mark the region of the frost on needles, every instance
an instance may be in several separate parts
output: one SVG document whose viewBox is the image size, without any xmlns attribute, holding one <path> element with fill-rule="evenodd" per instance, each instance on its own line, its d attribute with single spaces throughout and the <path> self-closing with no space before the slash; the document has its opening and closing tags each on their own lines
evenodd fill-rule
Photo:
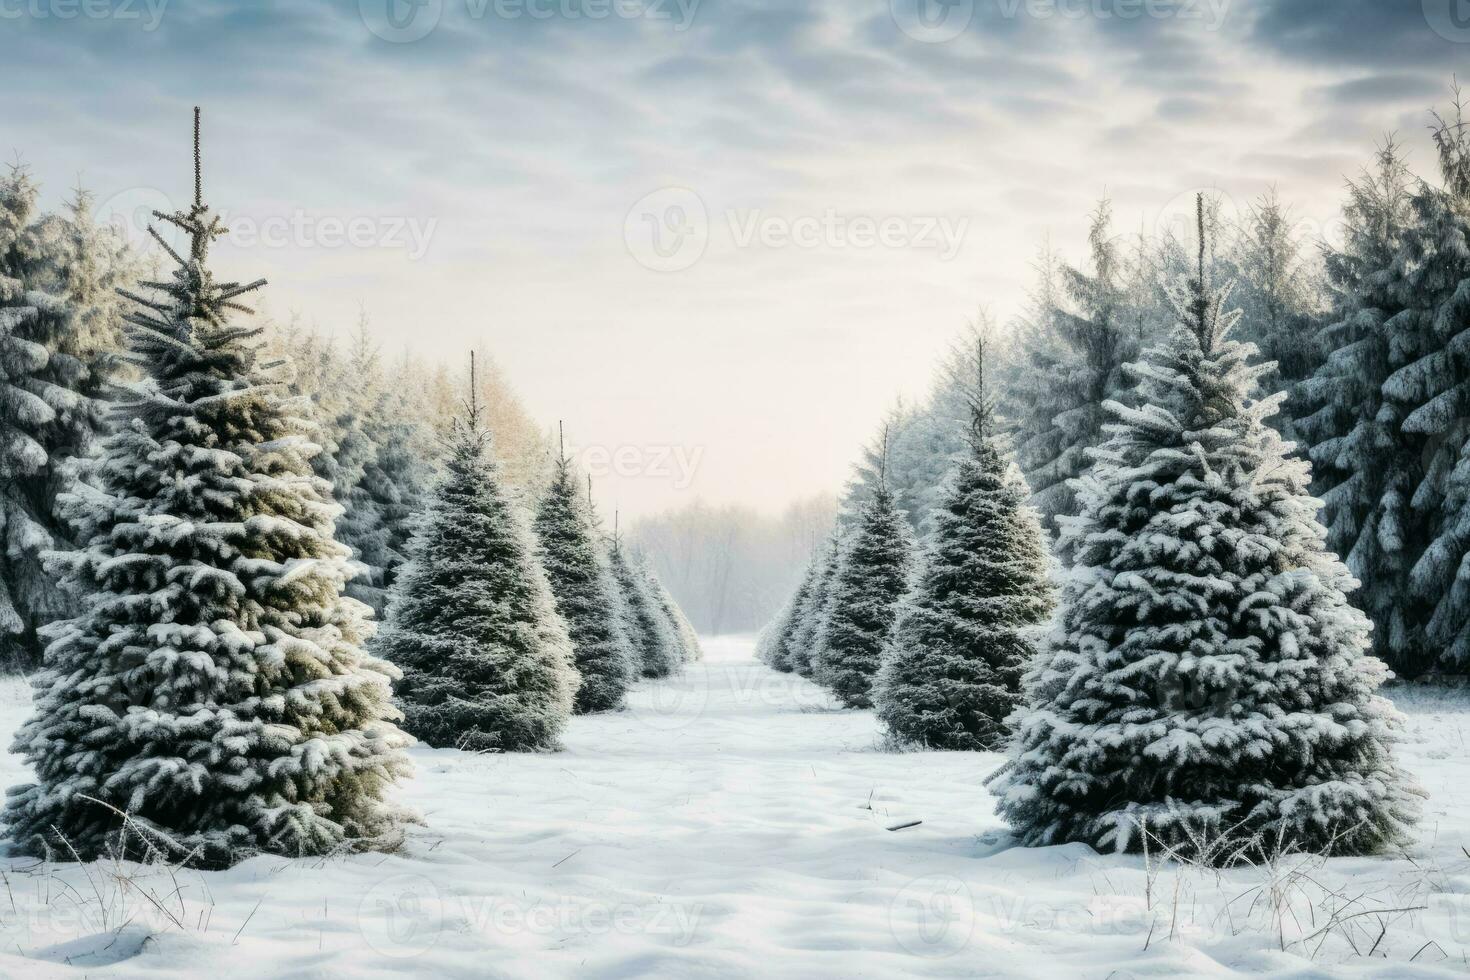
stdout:
<svg viewBox="0 0 1470 980">
<path fill-rule="evenodd" d="M 182 256 L 163 246 L 178 265 L 169 282 L 145 283 L 159 298 L 132 297 L 139 308 L 128 318 L 127 357 L 143 379 L 125 387 L 112 412 L 117 430 L 104 440 L 91 478 L 62 501 L 84 534 L 85 548 L 49 555 L 49 564 L 86 611 L 50 626 L 45 668 L 35 679 L 36 712 L 17 734 L 14 747 L 34 768 L 38 781 L 11 789 L 5 815 L 10 839 L 24 853 L 56 859 L 161 853 L 172 861 L 223 867 L 256 852 L 303 855 L 396 844 L 404 813 L 384 799 L 392 781 L 409 771 L 389 694 L 394 668 L 365 654 L 361 645 L 371 630 L 366 608 L 342 594 L 350 569 L 348 551 L 332 537 L 339 509 L 309 465 L 316 447 L 300 435 L 301 421 L 257 363 L 257 330 L 230 324 L 239 297 L 263 284 L 216 283 L 207 265 L 208 246 L 225 231 L 198 195 L 196 114 L 196 193 L 191 209 L 158 217 L 184 230 L 190 247 Z"/>
<path fill-rule="evenodd" d="M 554 749 L 570 715 L 579 681 L 566 625 L 558 613 L 530 535 L 501 484 L 476 401 L 472 359 L 470 401 L 451 433 L 442 479 L 430 495 L 427 512 L 410 547 L 410 561 L 394 585 L 379 650 L 404 671 L 398 690 L 407 731 L 431 745 L 478 751 L 522 751 Z"/>
<path fill-rule="evenodd" d="M 978 332 L 969 358 L 972 377 L 962 384 L 970 404 L 969 449 L 959 460 L 939 506 L 929 516 L 930 529 L 916 581 L 885 648 L 874 698 L 880 720 L 900 740 L 928 747 L 955 750 L 999 749 L 1006 737 L 1005 719 L 1020 703 L 1019 685 L 1024 666 L 1034 655 L 1033 631 L 1050 613 L 1053 602 L 1047 547 L 1037 512 L 1026 503 L 1030 492 L 1008 453 L 1000 445 L 985 375 L 986 337 Z"/>
<path fill-rule="evenodd" d="M 620 615 L 611 571 L 603 559 L 589 509 L 583 507 L 568 461 L 563 454 L 558 460 L 551 481 L 541 501 L 534 526 L 540 546 L 540 556 L 559 611 L 567 626 L 581 680 L 574 706 L 578 714 L 620 708 L 627 691 L 638 672 L 637 657 Z"/>
<path fill-rule="evenodd" d="M 1180 323 L 1131 370 L 1139 383 L 1139 408 L 1110 404 L 1113 419 L 1092 471 L 1079 482 L 1081 514 L 1064 526 L 1076 561 L 1065 577 L 1059 621 L 1026 681 L 1030 709 L 1020 715 L 1012 759 L 997 781 L 998 808 L 1028 845 L 1081 841 L 1100 848 L 1136 850 L 1166 844 L 1190 848 L 1197 839 L 1338 853 L 1371 852 L 1404 841 L 1418 810 L 1418 790 L 1391 757 L 1398 716 L 1375 692 L 1386 676 L 1384 664 L 1367 654 L 1370 623 L 1345 597 L 1356 584 L 1339 558 L 1326 550 L 1316 502 L 1307 491 L 1309 468 L 1267 423 L 1281 397 L 1255 398 L 1256 381 L 1271 366 L 1247 363 L 1256 350 L 1228 338 L 1237 315 L 1220 312 L 1230 290 L 1212 291 L 1201 260 L 1199 273 L 1173 292 Z"/>
</svg>

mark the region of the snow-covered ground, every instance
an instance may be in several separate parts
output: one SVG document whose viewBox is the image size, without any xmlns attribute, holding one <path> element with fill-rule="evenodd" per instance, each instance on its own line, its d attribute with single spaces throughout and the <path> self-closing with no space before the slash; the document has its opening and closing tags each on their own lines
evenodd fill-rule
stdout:
<svg viewBox="0 0 1470 980">
<path fill-rule="evenodd" d="M 0 861 L 0 976 L 206 976 L 666 977 L 1021 976 L 1134 977 L 1197 974 L 1442 976 L 1470 971 L 1470 696 L 1410 691 L 1399 702 L 1410 717 L 1404 758 L 1431 793 L 1420 846 L 1407 855 L 1372 859 L 1286 860 L 1280 868 L 1218 873 L 1097 854 L 1084 847 L 1010 848 L 981 780 L 1000 762 L 993 754 L 883 752 L 871 712 L 837 711 L 819 688 L 754 663 L 748 638 L 706 640 L 707 659 L 676 680 L 642 685 L 626 713 L 574 719 L 561 754 L 503 756 L 416 749 L 417 775 L 404 792 L 427 819 L 402 853 L 310 861 L 259 858 L 220 873 Z M 26 688 L 10 681 L 0 689 L 0 737 L 6 741 L 29 707 Z M 9 755 L 0 774 L 8 785 L 25 777 L 19 759 Z"/>
</svg>

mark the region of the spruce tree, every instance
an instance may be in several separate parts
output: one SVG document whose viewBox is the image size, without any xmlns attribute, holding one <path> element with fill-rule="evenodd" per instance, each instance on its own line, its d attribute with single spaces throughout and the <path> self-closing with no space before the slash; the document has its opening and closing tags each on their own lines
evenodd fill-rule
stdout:
<svg viewBox="0 0 1470 980">
<path fill-rule="evenodd" d="M 758 658 L 777 671 L 789 673 L 796 669 L 793 641 L 801 626 L 801 612 L 810 599 L 818 583 L 820 571 L 817 555 L 813 554 L 796 589 L 772 621 L 763 632 L 758 645 Z"/>
<path fill-rule="evenodd" d="M 842 564 L 845 538 L 843 530 L 839 524 L 834 530 L 825 550 L 817 559 L 817 575 L 810 592 L 798 608 L 787 648 L 794 672 L 809 679 L 814 678 L 815 669 L 826 634 L 825 626 L 833 592 L 833 587 Z"/>
<path fill-rule="evenodd" d="M 1052 606 L 1047 547 L 1036 512 L 1026 504 L 1029 490 L 1000 444 L 985 378 L 986 338 L 977 335 L 972 357 L 973 375 L 970 385 L 970 446 L 949 483 L 942 505 L 934 513 L 916 584 L 885 647 L 874 698 L 880 720 L 897 739 L 933 748 L 959 750 L 998 749 L 1006 737 L 1005 719 L 1018 704 L 1020 677 L 1035 652 L 1030 632 L 1045 619 Z"/>
<path fill-rule="evenodd" d="M 1373 621 L 1373 653 L 1396 671 L 1411 676 L 1430 668 L 1438 654 L 1427 646 L 1424 630 L 1432 609 L 1428 596 L 1417 593 L 1410 584 L 1409 573 L 1427 541 L 1428 516 L 1411 506 L 1428 442 L 1422 434 L 1404 430 L 1403 422 L 1416 405 L 1385 393 L 1384 383 L 1419 350 L 1417 303 L 1423 301 L 1405 280 L 1401 256 L 1405 239 L 1414 232 L 1412 183 L 1398 147 L 1390 141 L 1379 150 L 1376 169 L 1349 184 L 1344 246 L 1326 254 L 1327 277 L 1332 296 L 1332 321 L 1320 332 L 1327 359 L 1301 390 L 1308 410 L 1295 427 L 1311 445 L 1315 493 L 1323 499 L 1328 548 L 1342 556 L 1361 585 L 1354 598 Z"/>
<path fill-rule="evenodd" d="M 654 571 L 652 563 L 645 555 L 642 565 L 650 593 L 662 614 L 677 644 L 681 663 L 691 663 L 702 659 L 703 655 L 696 632 L 682 609 Z"/>
<path fill-rule="evenodd" d="M 1091 270 L 1085 272 L 1068 266 L 1062 269 L 1058 280 L 1044 280 L 1041 301 L 1056 304 L 1037 313 L 1033 330 L 1041 334 L 1028 340 L 1009 411 L 1018 430 L 1018 461 L 1034 494 L 1033 501 L 1049 525 L 1077 510 L 1071 481 L 1090 465 L 1089 450 L 1104 440 L 1105 401 L 1126 398 L 1127 385 L 1122 366 L 1138 355 L 1136 327 L 1126 307 L 1125 268 L 1111 229 L 1111 204 L 1104 199 L 1093 214 L 1089 235 Z M 1043 267 L 1047 276 L 1057 275 L 1048 267 Z"/>
<path fill-rule="evenodd" d="M 430 745 L 485 752 L 553 750 L 571 713 L 579 680 L 566 625 L 559 614 L 529 533 L 502 486 L 478 405 L 472 354 L 470 396 L 448 439 L 444 475 L 432 493 L 410 548 L 411 560 L 392 589 L 385 627 L 377 648 L 404 672 L 397 691 L 406 730 Z"/>
<path fill-rule="evenodd" d="M 1424 626 L 1424 665 L 1460 674 L 1470 660 L 1470 129 L 1457 91 L 1453 114 L 1447 119 L 1436 114 L 1435 140 L 1439 155 L 1443 187 L 1421 186 L 1413 196 L 1414 229 L 1405 238 L 1397 266 L 1403 270 L 1405 293 L 1412 298 L 1410 308 L 1400 315 L 1401 332 L 1419 339 L 1406 363 L 1384 382 L 1384 399 L 1413 409 L 1403 416 L 1402 432 L 1423 441 L 1421 477 L 1411 497 L 1412 512 L 1428 526 L 1408 576 L 1409 595 L 1426 598 L 1431 611 Z"/>
<path fill-rule="evenodd" d="M 877 492 L 859 516 L 832 585 L 813 667 L 814 678 L 830 688 L 847 707 L 871 707 L 870 692 L 880 664 L 881 655 L 906 590 L 914 547 L 912 531 L 881 479 Z"/>
<path fill-rule="evenodd" d="M 641 676 L 651 678 L 667 677 L 676 672 L 683 660 L 682 647 L 672 625 L 652 591 L 641 562 L 624 548 L 615 528 L 609 544 L 608 559 L 614 581 L 617 586 L 620 615 L 637 654 L 637 666 Z"/>
<path fill-rule="evenodd" d="M 35 681 L 36 712 L 16 735 L 14 749 L 34 767 L 37 782 L 11 789 L 5 815 L 10 838 L 25 853 L 54 858 L 165 853 L 169 859 L 222 867 L 258 851 L 297 856 L 397 842 L 402 812 L 384 800 L 391 783 L 409 770 L 390 700 L 393 668 L 366 655 L 360 645 L 371 629 L 363 606 L 341 595 L 349 569 L 347 550 L 332 539 L 336 509 L 309 467 L 310 444 L 299 431 L 297 412 L 257 367 L 258 330 L 230 323 L 241 296 L 264 284 L 217 283 L 208 266 L 208 247 L 225 230 L 201 199 L 195 110 L 195 199 L 189 210 L 159 216 L 188 235 L 189 251 L 182 257 L 154 236 L 178 265 L 170 281 L 142 284 L 159 292 L 157 300 L 130 295 L 139 308 L 128 317 L 128 357 L 144 380 L 127 386 L 111 411 L 117 430 L 106 438 L 91 483 L 62 498 L 67 514 L 85 531 L 87 546 L 47 559 L 84 611 L 49 627 L 45 668 Z"/>
<path fill-rule="evenodd" d="M 582 713 L 618 709 L 637 672 L 632 642 L 625 632 L 614 594 L 616 587 L 598 549 L 595 530 L 582 503 L 565 454 L 560 455 L 551 482 L 543 496 L 533 525 L 540 545 L 540 556 L 560 615 L 566 623 L 581 681 L 575 700 L 575 712 Z"/>
<path fill-rule="evenodd" d="M 1110 436 L 1079 488 L 1083 513 L 1065 526 L 1076 560 L 1064 579 L 1060 616 L 1026 683 L 1029 706 L 1019 717 L 1013 755 L 997 786 L 998 809 L 1027 845 L 1082 841 L 1095 847 L 1135 851 L 1161 843 L 1190 850 L 1202 839 L 1258 855 L 1282 847 L 1334 853 L 1369 852 L 1404 841 L 1417 810 L 1417 790 L 1392 759 L 1398 716 L 1375 692 L 1385 677 L 1384 664 L 1367 654 L 1369 623 L 1345 598 L 1355 581 L 1325 543 L 1307 487 L 1310 470 L 1266 423 L 1282 397 L 1256 398 L 1256 381 L 1270 366 L 1247 363 L 1255 350 L 1228 337 L 1237 316 L 1221 312 L 1230 289 L 1211 289 L 1202 246 L 1196 274 L 1174 293 L 1181 323 L 1130 372 L 1140 381 L 1140 407 L 1111 406 Z"/>
<path fill-rule="evenodd" d="M 90 216 L 90 198 L 80 190 L 65 216 L 41 215 L 37 208 L 38 189 L 25 168 L 16 165 L 0 183 L 0 448 L 0 471 L 5 478 L 0 490 L 0 667 L 26 670 L 40 665 L 42 644 L 37 628 L 70 612 L 66 595 L 44 568 L 43 552 L 74 543 L 56 502 L 70 484 L 69 461 L 86 453 L 104 427 L 103 388 L 117 367 L 115 356 L 121 328 L 121 311 L 112 291 L 128 267 L 125 249 L 110 230 L 97 229 Z"/>
<path fill-rule="evenodd" d="M 1240 340 L 1256 345 L 1264 361 L 1276 367 L 1260 380 L 1264 390 L 1283 391 L 1288 395 L 1274 424 L 1290 439 L 1296 436 L 1295 419 L 1305 411 L 1301 385 L 1316 369 L 1321 361 L 1316 333 L 1322 289 L 1320 269 L 1303 257 L 1303 245 L 1291 222 L 1290 211 L 1272 189 L 1251 205 L 1234 243 L 1229 264 L 1238 287 L 1232 295 L 1242 311 Z"/>
</svg>

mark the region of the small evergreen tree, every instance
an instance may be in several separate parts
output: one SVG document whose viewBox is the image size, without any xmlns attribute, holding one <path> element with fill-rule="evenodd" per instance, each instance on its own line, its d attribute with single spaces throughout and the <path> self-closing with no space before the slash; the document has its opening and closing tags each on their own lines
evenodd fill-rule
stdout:
<svg viewBox="0 0 1470 980">
<path fill-rule="evenodd" d="M 598 552 L 594 528 L 583 506 L 564 453 L 558 460 L 551 482 L 542 498 L 534 526 L 540 546 L 540 555 L 558 610 L 567 625 L 577 668 L 583 680 L 575 698 L 575 710 L 580 713 L 610 710 L 619 707 L 637 672 L 636 655 L 619 616 L 612 576 Z"/>
<path fill-rule="evenodd" d="M 1028 845 L 1081 841 L 1099 848 L 1140 850 L 1146 834 L 1187 851 L 1201 838 L 1224 839 L 1227 851 L 1287 847 L 1334 853 L 1372 851 L 1404 840 L 1417 811 L 1416 789 L 1391 758 L 1397 715 L 1375 692 L 1386 675 L 1381 662 L 1367 655 L 1369 624 L 1344 595 L 1356 583 L 1328 550 L 1307 489 L 1308 468 L 1266 423 L 1282 397 L 1254 398 L 1255 381 L 1270 367 L 1246 363 L 1255 350 L 1228 338 L 1237 316 L 1221 312 L 1229 289 L 1211 292 L 1202 243 L 1197 274 L 1175 295 L 1181 324 L 1131 370 L 1140 382 L 1141 408 L 1111 404 L 1110 436 L 1080 487 L 1083 514 L 1065 525 L 1077 560 L 1064 580 L 1061 614 L 1045 649 L 1026 679 L 1029 708 L 1020 714 L 1012 758 L 998 784 L 998 808 Z"/>
<path fill-rule="evenodd" d="M 349 568 L 347 550 L 333 540 L 334 506 L 309 467 L 310 444 L 299 432 L 295 411 L 256 367 L 258 331 L 229 323 L 240 296 L 264 284 L 216 283 L 208 266 L 208 246 L 225 231 L 200 198 L 197 109 L 195 202 L 188 211 L 158 216 L 186 232 L 191 248 L 181 257 L 155 236 L 178 265 L 171 281 L 143 284 L 162 293 L 158 300 L 140 298 L 128 321 L 129 360 L 144 374 L 112 410 L 118 429 L 104 440 L 94 482 L 61 499 L 89 542 L 79 551 L 53 553 L 47 560 L 84 611 L 49 627 L 46 667 L 35 680 L 36 712 L 16 735 L 14 748 L 34 767 L 37 782 L 11 789 L 4 818 L 12 841 L 25 853 L 54 858 L 169 852 L 171 858 L 222 867 L 257 851 L 299 856 L 397 841 L 402 812 L 383 800 L 390 783 L 409 769 L 389 698 L 393 667 L 366 656 L 360 645 L 371 629 L 363 606 L 341 595 Z M 129 832 L 144 838 L 135 851 Z"/>
<path fill-rule="evenodd" d="M 682 648 L 671 624 L 651 588 L 641 563 L 624 549 L 615 529 L 609 546 L 608 560 L 618 591 L 619 606 L 626 632 L 632 639 L 637 656 L 637 665 L 642 676 L 650 678 L 666 677 L 676 672 L 683 659 Z"/>
<path fill-rule="evenodd" d="M 645 558 L 641 564 L 648 583 L 649 593 L 654 599 L 677 643 L 681 663 L 691 663 L 702 659 L 703 654 L 695 630 L 680 606 L 658 577 L 650 561 Z"/>
<path fill-rule="evenodd" d="M 832 586 L 813 668 L 815 679 L 829 687 L 847 707 L 870 707 L 870 689 L 879 669 L 881 655 L 905 592 L 914 549 L 913 533 L 880 478 L 878 491 L 860 514 Z"/>
<path fill-rule="evenodd" d="M 817 576 L 809 593 L 798 608 L 787 647 L 794 672 L 809 679 L 815 678 L 815 669 L 826 634 L 825 626 L 831 602 L 833 587 L 842 564 L 845 539 L 843 529 L 840 525 L 834 527 L 831 539 L 817 561 Z"/>
<path fill-rule="evenodd" d="M 379 650 L 404 672 L 397 689 L 407 731 L 431 745 L 492 752 L 553 750 L 571 713 L 579 681 L 566 625 L 558 614 L 544 571 L 537 561 L 531 538 L 503 489 L 481 420 L 472 354 L 469 398 L 449 437 L 444 474 L 432 495 L 410 548 L 411 560 L 393 588 Z"/>
<path fill-rule="evenodd" d="M 792 643 L 801 625 L 800 613 L 816 588 L 820 575 L 819 565 L 814 553 L 797 587 L 777 615 L 762 633 L 758 646 L 758 658 L 776 670 L 785 673 L 793 672 L 796 667 Z"/>
<path fill-rule="evenodd" d="M 1020 702 L 1019 681 L 1035 650 L 1029 632 L 1048 616 L 1052 603 L 1046 543 L 1036 513 L 1025 503 L 1030 493 L 999 443 L 984 372 L 986 340 L 980 335 L 975 340 L 973 381 L 969 384 L 971 425 L 969 453 L 961 459 L 941 505 L 935 512 L 915 588 L 901 612 L 885 651 L 874 698 L 880 719 L 898 739 L 934 748 L 960 750 L 998 749 L 1005 736 L 1005 719 Z"/>
</svg>

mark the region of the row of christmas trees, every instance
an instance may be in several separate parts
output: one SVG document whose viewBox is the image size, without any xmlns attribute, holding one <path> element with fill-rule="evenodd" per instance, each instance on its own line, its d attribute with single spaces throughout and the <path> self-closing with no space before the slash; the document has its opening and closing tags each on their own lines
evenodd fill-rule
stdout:
<svg viewBox="0 0 1470 980">
<path fill-rule="evenodd" d="M 1310 467 L 1266 420 L 1278 413 L 1285 394 L 1261 395 L 1261 380 L 1278 368 L 1259 361 L 1257 347 L 1233 339 L 1242 311 L 1226 312 L 1231 286 L 1212 285 L 1204 197 L 1198 201 L 1198 253 L 1193 273 L 1169 288 L 1176 325 L 1124 368 L 1136 386 L 1129 402 L 1106 401 L 1104 435 L 1084 476 L 1072 483 L 1078 513 L 1063 520 L 1057 552 L 1064 567 L 1056 612 L 1041 517 L 1027 502 L 1030 492 L 1001 439 L 985 384 L 983 335 L 975 343 L 965 446 L 939 490 L 921 550 L 886 484 L 886 440 L 880 446 L 877 485 L 848 528 L 813 565 L 786 610 L 762 637 L 760 655 L 774 667 L 803 673 L 829 686 L 847 706 L 874 706 L 895 739 L 934 748 L 1003 750 L 1010 758 L 993 779 L 999 809 L 1027 844 L 1083 841 L 1101 849 L 1177 848 L 1227 859 L 1299 848 L 1330 853 L 1368 852 L 1408 841 L 1421 792 L 1392 760 L 1398 716 L 1376 692 L 1388 672 L 1369 652 L 1371 623 L 1346 597 L 1358 584 L 1327 544 L 1309 488 Z"/>
<path fill-rule="evenodd" d="M 183 233 L 187 248 L 153 235 L 175 267 L 171 276 L 119 291 L 131 304 L 121 346 L 109 346 L 103 283 L 135 268 L 120 250 L 102 270 L 65 272 L 91 284 L 72 286 L 32 221 L 3 227 L 0 363 L 7 396 L 0 403 L 17 480 L 5 488 L 6 529 L 43 563 L 35 581 L 6 566 L 13 649 L 36 637 L 47 644 L 32 717 L 18 731 L 14 748 L 34 767 L 35 782 L 10 788 L 3 818 L 9 840 L 22 852 L 54 858 L 161 855 L 172 861 L 222 867 L 253 853 L 309 854 L 395 845 L 411 815 L 390 801 L 390 786 L 409 771 L 403 728 L 433 745 L 499 751 L 550 749 L 572 712 L 616 708 L 636 676 L 665 676 L 700 654 L 688 623 L 645 565 L 603 534 L 564 457 L 532 506 L 508 489 L 491 449 L 472 359 L 470 394 L 446 429 L 444 458 L 432 467 L 403 458 L 425 450 L 415 419 L 370 383 L 374 404 L 333 403 L 308 370 L 279 382 L 260 327 L 235 322 L 262 283 L 218 282 L 210 271 L 209 246 L 226 231 L 202 199 L 196 110 L 194 199 L 189 209 L 157 216 Z M 59 584 L 67 601 L 18 604 L 16 582 Z M 63 229 L 70 239 L 94 234 L 83 201 Z M 373 606 L 387 607 L 382 632 L 374 639 Z M 59 431 L 75 439 L 65 454 Z"/>
<path fill-rule="evenodd" d="M 1237 338 L 1259 347 L 1263 390 L 1286 395 L 1273 424 L 1312 463 L 1311 492 L 1322 501 L 1328 548 L 1342 557 L 1360 584 L 1353 598 L 1373 622 L 1372 652 L 1401 677 L 1466 673 L 1470 655 L 1470 350 L 1470 246 L 1470 133 L 1459 105 L 1431 118 L 1437 179 L 1420 179 L 1408 168 L 1404 146 L 1389 137 L 1364 172 L 1349 182 L 1340 221 L 1316 223 L 1332 231 L 1332 242 L 1317 240 L 1272 191 L 1234 217 L 1223 195 L 1205 193 L 1205 261 L 1211 281 L 1236 283 L 1231 302 L 1243 311 Z M 1087 262 L 1071 267 L 1043 248 L 1030 305 L 992 357 L 998 415 L 1048 530 L 1054 534 L 1082 508 L 1077 483 L 1108 436 L 1109 402 L 1138 405 L 1137 383 L 1126 367 L 1167 336 L 1175 320 L 1165 285 L 1191 273 L 1198 257 L 1191 230 L 1162 225 L 1154 235 L 1118 234 L 1106 200 L 1093 214 Z M 965 397 L 950 371 L 924 403 L 897 408 L 886 421 L 888 455 L 884 482 L 916 533 L 923 534 L 955 454 L 965 446 Z M 845 496 L 845 511 L 854 516 L 879 488 L 876 439 Z"/>
</svg>

